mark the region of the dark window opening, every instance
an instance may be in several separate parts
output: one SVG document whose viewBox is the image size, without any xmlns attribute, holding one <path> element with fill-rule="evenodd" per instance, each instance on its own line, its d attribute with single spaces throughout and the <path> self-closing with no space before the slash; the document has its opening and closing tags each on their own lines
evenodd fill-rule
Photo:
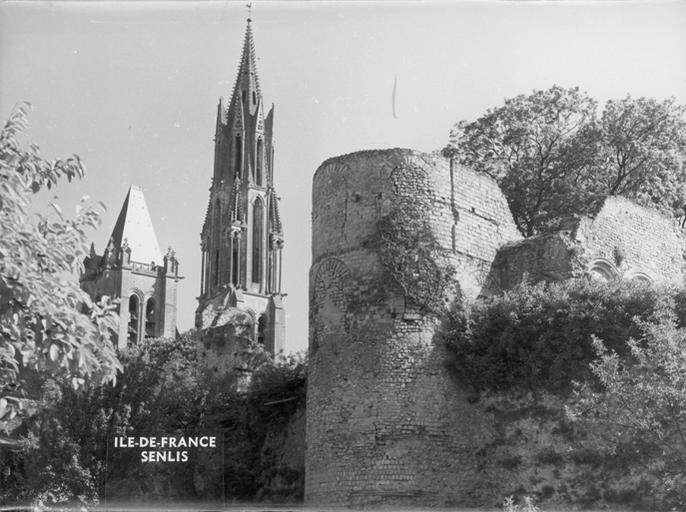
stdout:
<svg viewBox="0 0 686 512">
<path fill-rule="evenodd" d="M 219 250 L 216 250 L 215 253 L 214 275 L 215 280 L 214 278 L 215 285 L 219 285 L 219 276 L 220 278 L 219 271 L 219 254 L 220 256 Z"/>
<path fill-rule="evenodd" d="M 239 258 L 238 245 L 236 240 L 234 240 L 232 251 L 232 282 L 234 286 L 238 286 L 239 278 L 238 273 L 239 275 Z"/>
<path fill-rule="evenodd" d="M 256 103 L 256 94 L 254 90 L 252 93 L 252 97 L 253 105 L 257 104 Z"/>
<path fill-rule="evenodd" d="M 263 179 L 262 177 L 263 175 L 263 165 L 264 161 L 263 150 L 263 142 L 261 138 L 257 140 L 256 173 L 256 184 L 261 187 Z"/>
<path fill-rule="evenodd" d="M 258 326 L 257 341 L 260 345 L 264 345 L 265 343 L 265 337 L 266 323 L 265 316 L 263 315 L 259 317 L 258 322 Z"/>
<path fill-rule="evenodd" d="M 135 344 L 138 340 L 138 332 L 139 300 L 136 295 L 132 295 L 129 299 L 129 303 L 128 310 L 129 314 L 128 331 L 128 344 Z"/>
<path fill-rule="evenodd" d="M 156 333 L 156 319 L 155 302 L 152 298 L 147 301 L 146 307 L 145 324 L 145 337 L 148 338 L 154 337 Z"/>
<path fill-rule="evenodd" d="M 242 140 L 240 135 L 237 135 L 235 141 L 236 141 L 235 146 L 235 166 L 234 173 L 235 177 L 241 177 L 242 161 Z"/>
<path fill-rule="evenodd" d="M 241 91 L 241 97 L 243 102 L 245 102 L 246 98 L 246 91 L 242 90 L 244 91 Z"/>
<path fill-rule="evenodd" d="M 257 198 L 254 203 L 253 210 L 252 255 L 252 283 L 261 283 L 263 243 L 263 221 L 264 217 L 263 212 L 263 205 L 261 199 Z"/>
</svg>

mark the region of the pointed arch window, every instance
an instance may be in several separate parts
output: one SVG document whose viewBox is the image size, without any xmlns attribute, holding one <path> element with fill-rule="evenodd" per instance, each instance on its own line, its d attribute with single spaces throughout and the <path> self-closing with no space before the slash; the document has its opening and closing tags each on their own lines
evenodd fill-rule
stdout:
<svg viewBox="0 0 686 512">
<path fill-rule="evenodd" d="M 137 343 L 138 339 L 139 310 L 139 305 L 140 303 L 138 297 L 134 294 L 129 297 L 128 314 L 129 314 L 128 329 L 128 344 L 132 345 L 133 344 Z"/>
<path fill-rule="evenodd" d="M 266 322 L 265 315 L 261 315 L 258 320 L 257 339 L 258 344 L 263 345 L 265 344 L 266 336 Z"/>
<path fill-rule="evenodd" d="M 256 105 L 256 95 L 255 91 L 252 91 L 252 99 L 253 105 Z"/>
<path fill-rule="evenodd" d="M 256 168 L 256 172 L 255 181 L 257 186 L 262 186 L 263 180 L 264 154 L 263 142 L 262 138 L 258 138 L 257 143 Z"/>
<path fill-rule="evenodd" d="M 211 253 L 212 264 L 210 272 L 211 279 L 208 281 L 216 286 L 220 283 L 220 253 L 219 248 L 221 244 L 222 211 L 220 199 L 217 199 L 215 205 L 215 210 L 213 222 L 214 226 L 213 239 L 213 254 Z"/>
<path fill-rule="evenodd" d="M 156 333 L 156 306 L 154 298 L 149 298 L 146 304 L 145 319 L 145 337 L 148 338 L 154 337 Z"/>
<path fill-rule="evenodd" d="M 257 197 L 253 206 L 253 219 L 252 242 L 252 283 L 261 283 L 263 262 L 262 263 L 263 253 L 263 235 L 264 207 L 261 198 Z"/>
<path fill-rule="evenodd" d="M 241 135 L 236 135 L 235 140 L 235 156 L 234 163 L 235 161 L 234 174 L 235 177 L 241 177 L 242 161 L 242 139 Z"/>
<path fill-rule="evenodd" d="M 234 238 L 232 246 L 232 282 L 234 286 L 238 286 L 239 280 L 239 257 L 238 242 L 237 238 Z"/>
</svg>

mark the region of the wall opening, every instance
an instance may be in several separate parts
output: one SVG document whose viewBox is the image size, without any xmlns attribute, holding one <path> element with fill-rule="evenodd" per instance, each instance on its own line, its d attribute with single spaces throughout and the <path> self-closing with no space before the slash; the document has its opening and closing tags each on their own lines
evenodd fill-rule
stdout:
<svg viewBox="0 0 686 512">
<path fill-rule="evenodd" d="M 265 339 L 266 324 L 265 315 L 261 315 L 258 320 L 257 341 L 259 344 L 264 346 L 266 338 Z"/>
<path fill-rule="evenodd" d="M 219 277 L 220 279 L 219 270 L 219 260 L 220 254 L 219 250 L 215 250 L 214 275 L 214 280 L 215 286 L 219 286 Z"/>
<path fill-rule="evenodd" d="M 235 143 L 234 174 L 235 177 L 241 177 L 242 161 L 242 137 L 238 134 L 235 139 Z"/>
<path fill-rule="evenodd" d="M 239 280 L 239 255 L 237 239 L 234 239 L 232 249 L 232 282 L 234 286 L 238 286 Z"/>
<path fill-rule="evenodd" d="M 252 283 L 261 283 L 262 277 L 262 270 L 263 264 L 262 260 L 263 252 L 263 232 L 264 210 L 263 204 L 261 198 L 257 197 L 253 206 L 253 221 L 252 244 Z"/>
<path fill-rule="evenodd" d="M 146 303 L 145 324 L 145 337 L 148 338 L 155 337 L 156 333 L 156 310 L 155 303 L 154 299 L 150 298 Z"/>
<path fill-rule="evenodd" d="M 619 274 L 613 264 L 605 260 L 595 260 L 589 267 L 589 273 L 592 279 L 604 282 L 610 282 L 614 281 L 618 278 Z"/>
<path fill-rule="evenodd" d="M 139 298 L 135 295 L 131 295 L 129 299 L 128 312 L 129 316 L 128 327 L 128 344 L 134 344 L 138 342 L 139 309 Z"/>
<path fill-rule="evenodd" d="M 256 172 L 255 181 L 258 186 L 262 186 L 263 180 L 263 165 L 264 161 L 263 150 L 263 142 L 260 137 L 257 142 L 256 168 Z"/>
</svg>

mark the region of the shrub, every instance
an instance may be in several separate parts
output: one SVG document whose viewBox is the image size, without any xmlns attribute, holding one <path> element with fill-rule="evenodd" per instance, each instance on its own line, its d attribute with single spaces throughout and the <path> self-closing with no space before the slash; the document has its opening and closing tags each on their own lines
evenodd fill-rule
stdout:
<svg viewBox="0 0 686 512">
<path fill-rule="evenodd" d="M 597 357 L 591 341 L 594 335 L 602 338 L 607 346 L 621 353 L 626 353 L 625 340 L 641 335 L 640 322 L 652 319 L 658 311 L 674 309 L 675 292 L 642 285 L 623 283 L 609 284 L 592 282 L 584 279 L 560 283 L 529 285 L 523 285 L 500 296 L 479 300 L 470 307 L 452 311 L 447 320 L 442 335 L 451 353 L 451 363 L 460 379 L 478 389 L 488 388 L 498 390 L 517 388 L 526 390 L 545 389 L 556 393 L 567 394 L 572 390 L 572 381 L 588 379 L 593 375 L 588 364 Z"/>
<path fill-rule="evenodd" d="M 641 323 L 642 332 L 640 338 L 628 340 L 627 345 L 631 357 L 621 356 L 596 338 L 594 345 L 599 358 L 590 366 L 601 385 L 600 390 L 588 385 L 580 386 L 575 395 L 576 401 L 572 410 L 587 424 L 592 426 L 603 448 L 625 466 L 641 464 L 643 481 L 650 481 L 647 494 L 654 500 L 655 505 L 664 508 L 683 508 L 686 504 L 686 429 L 684 425 L 686 414 L 686 328 L 678 326 L 675 313 L 663 312 L 661 316 L 652 322 Z"/>
</svg>

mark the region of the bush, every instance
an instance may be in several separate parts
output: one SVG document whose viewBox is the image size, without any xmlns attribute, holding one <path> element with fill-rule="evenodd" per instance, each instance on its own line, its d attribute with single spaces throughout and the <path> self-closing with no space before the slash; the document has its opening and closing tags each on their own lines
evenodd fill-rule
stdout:
<svg viewBox="0 0 686 512">
<path fill-rule="evenodd" d="M 93 503 L 103 499 L 159 499 L 170 500 L 217 499 L 252 500 L 258 495 L 292 501 L 302 498 L 303 474 L 295 468 L 275 467 L 274 457 L 264 453 L 268 438 L 289 422 L 298 408 L 304 408 L 307 362 L 303 357 L 291 356 L 273 360 L 263 351 L 256 351 L 254 376 L 247 392 L 236 390 L 236 375 L 219 376 L 204 369 L 197 361 L 197 336 L 191 333 L 177 340 L 147 340 L 120 353 L 123 369 L 114 386 L 107 385 L 75 390 L 67 379 L 45 381 L 43 388 L 43 403 L 35 416 L 26 419 L 24 435 L 28 445 L 22 450 L 0 451 L 0 503 L 39 502 L 46 504 L 70 502 Z M 114 436 L 141 435 L 192 435 L 197 432 L 214 433 L 220 437 L 223 451 L 191 453 L 188 464 L 141 464 L 139 450 L 106 450 Z M 283 440 L 278 438 L 269 445 L 278 449 Z M 279 489 L 271 480 L 283 485 Z"/>
<path fill-rule="evenodd" d="M 502 390 L 516 388 L 527 390 L 545 389 L 554 393 L 567 394 L 572 390 L 572 381 L 589 379 L 593 375 L 589 366 L 596 356 L 592 341 L 594 335 L 604 340 L 606 346 L 621 353 L 626 353 L 626 340 L 640 336 L 642 322 L 654 318 L 658 311 L 674 309 L 676 292 L 642 285 L 624 283 L 610 284 L 592 282 L 586 279 L 551 284 L 523 285 L 497 297 L 479 300 L 469 308 L 452 311 L 441 334 L 451 353 L 451 364 L 462 381 L 480 389 Z"/>
<path fill-rule="evenodd" d="M 686 412 L 686 328 L 678 326 L 675 313 L 662 312 L 662 316 L 649 323 L 642 323 L 641 338 L 628 340 L 627 345 L 631 358 L 620 356 L 616 351 L 610 350 L 599 340 L 594 341 L 598 358 L 592 365 L 592 370 L 601 384 L 600 390 L 585 384 L 576 391 L 573 410 L 584 424 L 592 426 L 602 447 L 625 466 L 641 466 L 643 480 L 649 482 L 648 491 L 642 498 L 653 498 L 653 507 L 681 509 L 686 505 L 686 430 L 684 423 Z"/>
</svg>

